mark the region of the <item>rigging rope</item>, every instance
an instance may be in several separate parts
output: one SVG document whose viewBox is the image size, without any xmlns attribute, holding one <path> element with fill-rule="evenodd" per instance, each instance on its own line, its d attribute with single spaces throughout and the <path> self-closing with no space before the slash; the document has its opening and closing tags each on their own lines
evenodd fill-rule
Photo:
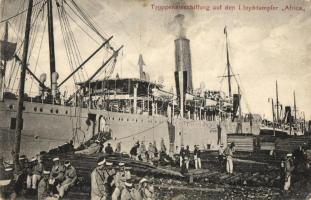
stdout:
<svg viewBox="0 0 311 200">
<path fill-rule="evenodd" d="M 12 16 L 0 21 L 0 23 L 3 23 L 10 20 L 11 19 L 12 19 L 22 14 L 23 14 L 28 11 L 29 8 L 25 9 L 22 11 Z M 36 7 L 37 5 L 46 0 L 42 0 L 38 2 L 33 5 L 32 8 Z"/>
</svg>

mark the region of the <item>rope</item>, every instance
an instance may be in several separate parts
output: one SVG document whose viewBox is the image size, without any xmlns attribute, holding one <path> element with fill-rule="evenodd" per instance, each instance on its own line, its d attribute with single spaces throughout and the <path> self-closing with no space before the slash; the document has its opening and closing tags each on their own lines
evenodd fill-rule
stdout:
<svg viewBox="0 0 311 200">
<path fill-rule="evenodd" d="M 122 137 L 118 139 L 116 139 L 117 141 L 132 137 L 138 135 L 142 134 L 146 132 L 159 126 L 165 122 L 167 122 L 165 121 L 163 122 L 162 122 L 158 124 L 155 126 L 148 128 L 144 130 L 128 136 Z"/>
<path fill-rule="evenodd" d="M 11 19 L 16 17 L 28 11 L 29 8 L 26 9 L 12 16 L 0 21 L 0 23 L 3 23 L 10 20 Z M 42 0 L 38 2 L 33 5 L 32 8 L 36 7 L 37 5 L 46 0 Z"/>
</svg>

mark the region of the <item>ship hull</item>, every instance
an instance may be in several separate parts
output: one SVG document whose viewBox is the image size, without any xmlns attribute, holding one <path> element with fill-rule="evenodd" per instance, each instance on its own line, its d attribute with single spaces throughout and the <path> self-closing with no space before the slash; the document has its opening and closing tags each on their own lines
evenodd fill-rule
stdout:
<svg viewBox="0 0 311 200">
<path fill-rule="evenodd" d="M 128 152 L 135 142 L 139 141 L 143 141 L 147 144 L 155 141 L 159 150 L 161 141 L 163 138 L 168 153 L 180 148 L 181 144 L 189 145 L 192 150 L 194 145 L 200 145 L 200 149 L 216 149 L 220 143 L 226 143 L 227 139 L 225 134 L 235 132 L 237 124 L 230 121 L 220 122 L 221 131 L 217 129 L 218 121 L 213 121 L 197 120 L 175 119 L 172 120 L 164 116 L 157 115 L 153 116 L 112 112 L 102 110 L 46 104 L 31 102 L 24 102 L 23 121 L 23 125 L 21 143 L 21 150 L 20 154 L 25 154 L 32 157 L 42 151 L 47 151 L 73 139 L 75 146 L 86 141 L 103 129 L 108 127 L 112 138 L 111 143 L 115 147 L 117 143 L 121 143 L 121 151 Z M 16 116 L 17 100 L 6 100 L 0 103 L 0 131 L 1 155 L 7 159 L 11 158 L 11 153 L 14 147 L 15 138 L 14 137 L 15 131 L 14 120 Z M 253 124 L 252 131 L 255 135 L 259 133 L 260 124 Z M 243 125 L 243 132 L 251 132 L 250 124 L 246 122 Z"/>
</svg>

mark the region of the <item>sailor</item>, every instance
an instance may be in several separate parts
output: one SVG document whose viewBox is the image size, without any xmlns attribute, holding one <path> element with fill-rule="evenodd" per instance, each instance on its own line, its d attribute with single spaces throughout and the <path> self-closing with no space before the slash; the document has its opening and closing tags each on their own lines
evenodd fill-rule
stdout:
<svg viewBox="0 0 311 200">
<path fill-rule="evenodd" d="M 134 187 L 134 184 L 129 180 L 125 182 L 125 187 L 122 191 L 121 196 L 121 200 L 142 200 L 142 197 L 138 189 Z"/>
<path fill-rule="evenodd" d="M 114 191 L 112 195 L 112 200 L 118 200 L 121 195 L 123 188 L 124 190 L 125 185 L 125 181 L 131 179 L 131 174 L 127 172 L 129 172 L 130 171 L 126 171 L 125 168 L 125 163 L 121 162 L 119 164 L 119 169 L 116 173 L 115 178 L 114 176 L 115 187 Z"/>
<path fill-rule="evenodd" d="M 195 144 L 194 149 L 195 147 L 194 154 L 195 168 L 197 169 L 201 169 L 201 152 L 198 145 L 196 145 Z"/>
<path fill-rule="evenodd" d="M 182 164 L 185 159 L 185 155 L 186 153 L 184 147 L 184 145 L 181 145 L 181 147 L 179 155 L 180 163 L 180 167 L 182 167 Z"/>
<path fill-rule="evenodd" d="M 29 165 L 27 157 L 24 155 L 23 155 L 19 157 L 19 165 L 16 171 L 17 171 L 17 175 L 15 185 L 15 190 L 17 194 L 21 192 L 24 188 L 24 184 L 26 183 L 27 179 L 27 175 L 29 171 Z"/>
<path fill-rule="evenodd" d="M 149 159 L 150 160 L 152 161 L 154 157 L 155 151 L 155 149 L 152 143 L 150 142 L 148 147 L 148 151 Z"/>
<path fill-rule="evenodd" d="M 232 174 L 233 174 L 233 154 L 235 145 L 233 142 L 225 149 L 226 163 L 226 169 L 227 173 Z"/>
<path fill-rule="evenodd" d="M 132 159 L 137 160 L 138 158 L 137 159 L 138 152 L 138 148 L 139 146 L 136 142 L 132 148 L 131 147 L 130 154 Z"/>
<path fill-rule="evenodd" d="M 220 165 L 220 169 L 223 170 L 225 170 L 224 165 L 225 167 L 226 160 L 225 160 L 226 158 L 224 154 L 224 145 L 222 144 L 220 144 L 220 146 L 218 150 L 218 160 Z"/>
<path fill-rule="evenodd" d="M 37 188 L 37 184 L 41 178 L 41 175 L 43 170 L 43 166 L 42 162 L 38 162 L 38 159 L 35 157 L 34 156 L 31 160 L 31 174 L 30 172 L 27 176 L 27 189 L 31 189 L 36 190 Z"/>
<path fill-rule="evenodd" d="M 3 159 L 4 158 L 0 157 L 0 199 L 16 199 L 14 198 L 16 195 L 14 191 L 14 180 L 13 182 L 14 177 L 12 171 L 13 173 L 13 168 L 9 167 L 10 168 L 5 168 L 3 164 Z"/>
<path fill-rule="evenodd" d="M 50 194 L 50 190 L 49 179 L 50 171 L 48 171 L 44 170 L 42 174 L 43 178 L 40 181 L 38 185 L 38 200 L 45 200 Z"/>
<path fill-rule="evenodd" d="M 106 161 L 105 165 L 106 167 L 105 171 L 107 179 L 106 184 L 106 188 L 107 196 L 110 197 L 111 197 L 113 192 L 115 189 L 116 185 L 114 180 L 115 178 L 116 172 L 114 168 L 113 163 L 109 161 Z"/>
<path fill-rule="evenodd" d="M 91 174 L 91 200 L 106 200 L 107 198 L 106 184 L 107 182 L 107 176 L 105 172 L 105 163 L 106 161 L 103 156 L 98 159 L 97 166 Z"/>
<path fill-rule="evenodd" d="M 187 170 L 189 170 L 190 155 L 190 152 L 189 145 L 186 146 L 185 155 L 185 162 Z"/>
<path fill-rule="evenodd" d="M 65 192 L 73 186 L 74 186 L 75 183 L 77 179 L 77 175 L 76 170 L 71 164 L 69 161 L 66 161 L 64 164 L 66 168 L 65 174 L 64 176 L 65 180 L 61 183 L 59 187 L 57 187 L 59 194 L 60 197 L 63 197 Z"/>
<path fill-rule="evenodd" d="M 285 174 L 284 187 L 284 191 L 288 191 L 290 188 L 291 184 L 291 180 L 292 172 L 294 169 L 294 167 L 292 159 L 292 153 L 288 153 L 287 156 L 285 163 Z"/>
<path fill-rule="evenodd" d="M 64 165 L 61 163 L 59 158 L 58 157 L 54 157 L 56 158 L 53 158 L 54 165 L 52 167 L 49 180 L 49 183 L 54 194 L 58 193 L 56 186 L 60 184 L 61 184 L 64 179 L 65 170 L 66 170 Z"/>
<path fill-rule="evenodd" d="M 111 143 L 107 143 L 109 144 L 105 147 L 105 153 L 108 154 L 112 154 L 113 152 L 113 148 L 111 147 Z"/>
<path fill-rule="evenodd" d="M 145 147 L 144 141 L 142 141 L 139 149 L 139 154 L 140 160 L 141 160 L 145 161 L 146 159 L 146 153 L 147 149 L 146 151 L 146 145 Z"/>
<path fill-rule="evenodd" d="M 166 148 L 165 143 L 163 138 L 161 138 L 161 144 L 160 149 L 160 153 L 164 152 L 165 154 L 166 152 Z"/>
<path fill-rule="evenodd" d="M 140 186 L 140 190 L 143 200 L 155 200 L 154 188 L 153 186 L 148 179 L 144 178 L 139 182 Z"/>
</svg>

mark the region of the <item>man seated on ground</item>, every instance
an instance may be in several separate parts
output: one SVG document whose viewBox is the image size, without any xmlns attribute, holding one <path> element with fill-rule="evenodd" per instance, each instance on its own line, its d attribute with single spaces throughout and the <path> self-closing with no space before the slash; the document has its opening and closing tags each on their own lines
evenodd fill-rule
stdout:
<svg viewBox="0 0 311 200">
<path fill-rule="evenodd" d="M 63 197 L 66 191 L 67 191 L 72 187 L 73 187 L 77 179 L 76 169 L 73 167 L 69 161 L 66 161 L 65 164 L 64 163 L 66 169 L 64 177 L 65 179 L 57 188 L 60 197 Z"/>
<path fill-rule="evenodd" d="M 138 160 L 138 150 L 139 144 L 135 143 L 133 147 L 131 148 L 130 153 L 131 158 L 135 160 Z"/>
<path fill-rule="evenodd" d="M 43 166 L 42 162 L 38 162 L 37 158 L 35 157 L 31 159 L 30 166 L 30 171 L 27 176 L 27 189 L 30 190 L 32 189 L 33 191 L 30 193 L 34 193 L 37 188 L 37 183 L 38 185 L 40 178 L 41 180 L 41 175 L 43 171 Z"/>
<path fill-rule="evenodd" d="M 17 170 L 16 168 L 17 174 L 15 185 L 15 190 L 17 194 L 18 194 L 22 193 L 25 188 L 26 185 L 27 175 L 29 171 L 29 165 L 27 157 L 24 155 L 23 155 L 19 157 L 19 164 Z"/>
<path fill-rule="evenodd" d="M 40 181 L 38 185 L 38 200 L 44 200 L 48 197 L 50 196 L 50 190 L 49 179 L 50 171 L 46 171 L 44 170 L 42 174 L 43 178 Z"/>
<path fill-rule="evenodd" d="M 61 160 L 57 157 L 53 159 L 54 165 L 53 164 L 51 172 L 50 174 L 49 183 L 51 187 L 52 192 L 55 194 L 59 193 L 58 192 L 56 186 L 62 183 L 64 179 L 65 170 L 66 170 L 64 165 L 59 161 Z"/>
<path fill-rule="evenodd" d="M 155 200 L 154 188 L 150 181 L 148 179 L 144 178 L 139 182 L 140 184 L 140 190 L 142 197 L 143 200 Z"/>
<path fill-rule="evenodd" d="M 105 153 L 108 154 L 112 154 L 113 152 L 113 148 L 112 148 L 110 143 L 108 143 L 108 144 L 105 148 Z"/>
<path fill-rule="evenodd" d="M 124 190 L 125 185 L 125 181 L 130 179 L 131 178 L 131 174 L 125 169 L 125 163 L 121 162 L 119 164 L 119 169 L 116 173 L 115 177 L 114 178 L 115 187 L 114 191 L 112 195 L 112 200 L 117 200 L 120 198 L 123 188 Z"/>
<path fill-rule="evenodd" d="M 92 171 L 91 176 L 91 200 L 103 200 L 107 198 L 108 197 L 107 195 L 106 184 L 108 175 L 105 173 L 105 165 L 106 159 L 105 161 L 104 157 L 100 157 L 97 162 L 97 167 Z"/>
<path fill-rule="evenodd" d="M 135 187 L 131 180 L 127 180 L 125 183 L 125 187 L 122 191 L 121 198 L 121 200 L 142 200 L 142 197 L 140 193 L 138 188 L 135 188 Z"/>
<path fill-rule="evenodd" d="M 106 184 L 107 192 L 108 197 L 111 197 L 116 186 L 114 180 L 115 174 L 116 176 L 116 172 L 115 170 L 112 162 L 110 161 L 106 161 L 105 166 L 106 164 L 106 168 L 105 170 L 107 178 Z"/>
</svg>

